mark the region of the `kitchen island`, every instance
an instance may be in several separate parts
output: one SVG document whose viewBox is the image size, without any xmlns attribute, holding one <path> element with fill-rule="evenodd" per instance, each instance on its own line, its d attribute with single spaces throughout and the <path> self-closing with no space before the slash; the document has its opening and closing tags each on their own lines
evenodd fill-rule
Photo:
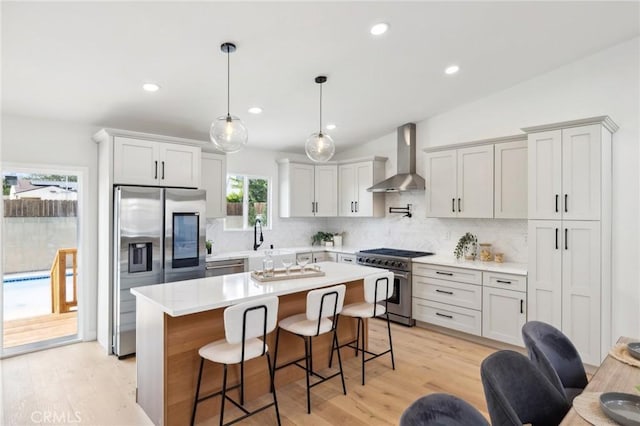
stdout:
<svg viewBox="0 0 640 426">
<path fill-rule="evenodd" d="M 280 297 L 278 319 L 305 311 L 306 293 L 310 290 L 338 284 L 347 284 L 345 304 L 361 301 L 363 297 L 362 285 L 365 277 L 381 273 L 380 269 L 357 265 L 329 262 L 318 263 L 326 276 L 284 280 L 264 283 L 253 280 L 249 272 L 134 288 L 130 291 L 136 296 L 136 323 L 137 401 L 155 425 L 183 425 L 189 423 L 197 379 L 199 363 L 198 349 L 209 342 L 224 338 L 223 311 L 227 306 L 270 295 Z M 249 400 L 269 392 L 269 376 L 262 359 L 254 359 L 245 364 L 246 395 Z M 302 341 L 286 333 L 281 336 L 278 365 L 300 357 L 304 352 Z M 207 363 L 203 375 L 201 392 L 205 394 L 220 389 L 222 366 Z M 331 346 L 331 335 L 324 335 L 314 339 L 314 365 L 327 365 Z M 339 342 L 345 342 L 355 338 L 355 320 L 341 317 L 338 330 Z M 276 377 L 276 387 L 304 377 L 303 371 L 296 368 L 288 368 L 279 371 Z M 213 398 L 201 404 L 200 413 L 216 414 L 219 407 L 219 398 Z M 275 333 L 271 333 L 267 342 L 272 352 L 275 347 Z M 230 368 L 230 383 L 237 381 L 236 368 Z M 353 351 L 344 351 L 343 357 L 353 356 Z"/>
</svg>

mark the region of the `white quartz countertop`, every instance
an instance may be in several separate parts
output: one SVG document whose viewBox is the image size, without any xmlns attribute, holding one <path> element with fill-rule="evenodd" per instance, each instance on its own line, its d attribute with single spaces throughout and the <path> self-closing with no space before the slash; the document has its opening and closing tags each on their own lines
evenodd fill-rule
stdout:
<svg viewBox="0 0 640 426">
<path fill-rule="evenodd" d="M 252 279 L 249 272 L 213 277 L 188 280 L 155 285 L 131 288 L 131 293 L 138 298 L 143 298 L 155 305 L 167 314 L 175 317 L 229 306 L 241 302 L 269 295 L 277 296 L 300 292 L 361 279 L 366 277 L 384 272 L 383 269 L 343 263 L 329 262 L 317 263 L 326 276 L 294 279 L 263 283 Z"/>
<path fill-rule="evenodd" d="M 337 253 L 354 254 L 362 249 L 356 247 L 342 246 L 338 247 L 332 246 L 303 246 L 301 247 L 297 247 L 273 248 L 274 251 L 283 253 L 284 252 L 298 253 L 307 252 L 321 252 L 325 251 Z M 256 251 L 249 250 L 230 252 L 218 252 L 206 256 L 206 261 L 215 261 L 237 259 L 244 259 L 255 256 L 262 257 L 265 255 L 265 250 L 271 250 L 262 248 Z"/>
<path fill-rule="evenodd" d="M 519 275 L 527 275 L 527 264 L 525 263 L 506 262 L 502 263 L 464 260 L 457 260 L 454 256 L 442 255 L 432 255 L 412 259 L 413 262 L 418 263 L 428 264 L 478 270 L 482 271 L 503 273 Z"/>
</svg>

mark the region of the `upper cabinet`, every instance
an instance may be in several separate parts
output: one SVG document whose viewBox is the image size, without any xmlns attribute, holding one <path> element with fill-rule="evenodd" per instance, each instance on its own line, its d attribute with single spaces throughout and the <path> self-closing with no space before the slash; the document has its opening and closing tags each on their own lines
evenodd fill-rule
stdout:
<svg viewBox="0 0 640 426">
<path fill-rule="evenodd" d="M 384 193 L 378 193 L 368 192 L 367 188 L 384 179 L 384 159 L 378 157 L 373 160 L 363 161 L 345 164 L 340 164 L 338 168 L 338 179 L 339 185 L 338 198 L 339 208 L 338 210 L 339 216 L 350 217 L 384 217 Z"/>
<path fill-rule="evenodd" d="M 528 133 L 529 146 L 529 219 L 600 220 L 601 210 L 601 150 L 602 126 L 598 124 Z"/>
<path fill-rule="evenodd" d="M 201 148 L 196 146 L 177 144 L 117 136 L 114 138 L 113 153 L 113 180 L 114 184 L 165 186 L 193 188 L 198 188 L 200 184 Z"/>
<path fill-rule="evenodd" d="M 203 152 L 201 156 L 201 184 L 200 188 L 206 190 L 206 218 L 221 218 L 226 216 L 226 156 L 221 154 L 205 153 Z"/>
<path fill-rule="evenodd" d="M 326 217 L 337 216 L 337 164 L 314 165 L 302 162 L 295 162 L 285 159 L 279 161 L 279 189 L 280 217 L 308 217 L 319 216 Z"/>
<path fill-rule="evenodd" d="M 427 217 L 492 218 L 494 205 L 493 196 L 494 149 L 493 144 L 488 144 L 450 150 L 428 152 L 426 156 L 426 195 Z"/>
<path fill-rule="evenodd" d="M 495 176 L 494 177 L 494 218 L 522 219 L 527 219 L 528 212 L 527 207 L 527 141 L 524 136 L 523 139 L 517 141 L 502 143 L 496 143 L 494 147 Z"/>
</svg>

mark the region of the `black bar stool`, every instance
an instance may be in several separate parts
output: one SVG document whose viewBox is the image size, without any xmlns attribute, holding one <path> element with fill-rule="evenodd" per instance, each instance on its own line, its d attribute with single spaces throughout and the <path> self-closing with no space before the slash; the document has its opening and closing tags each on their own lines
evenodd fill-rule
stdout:
<svg viewBox="0 0 640 426">
<path fill-rule="evenodd" d="M 365 385 L 365 363 L 388 353 L 390 353 L 392 365 L 392 369 L 395 370 L 395 365 L 389 316 L 387 308 L 387 301 L 393 294 L 393 285 L 394 275 L 390 272 L 374 275 L 364 278 L 364 302 L 350 304 L 344 307 L 340 315 L 357 318 L 357 334 L 355 340 L 342 344 L 340 347 L 346 346 L 355 349 L 356 356 L 358 356 L 358 351 L 362 352 L 362 385 Z M 368 318 L 372 318 L 386 313 L 386 318 L 389 342 L 389 349 L 379 353 L 374 353 L 365 349 L 365 338 L 364 319 Z M 334 348 L 332 348 L 330 360 L 330 366 L 332 362 Z M 371 355 L 367 360 L 366 355 Z M 384 301 L 384 305 L 379 304 Z"/>
<path fill-rule="evenodd" d="M 199 349 L 201 360 L 196 391 L 190 425 L 194 425 L 198 403 L 221 394 L 220 425 L 224 425 L 224 411 L 226 399 L 245 413 L 227 424 L 231 424 L 250 416 L 269 407 L 274 406 L 278 425 L 280 425 L 280 418 L 275 389 L 273 385 L 274 372 L 272 368 L 266 340 L 267 334 L 274 330 L 276 326 L 279 300 L 275 295 L 239 304 L 224 309 L 225 338 L 208 344 Z M 273 402 L 250 412 L 244 408 L 244 362 L 262 356 L 266 356 L 270 379 Z M 215 363 L 223 364 L 224 369 L 223 376 L 222 390 L 203 397 L 199 397 L 203 369 L 205 359 Z M 240 364 L 240 383 L 231 387 L 227 387 L 227 375 L 228 365 Z M 226 392 L 240 387 L 240 401 L 236 402 Z"/>
<path fill-rule="evenodd" d="M 346 396 L 346 390 L 340 354 L 338 349 L 339 372 L 325 377 L 313 370 L 313 361 L 312 338 L 333 331 L 332 348 L 337 347 L 337 317 L 343 306 L 346 289 L 345 284 L 314 290 L 307 293 L 306 312 L 288 317 L 279 321 L 276 337 L 276 346 L 274 358 L 275 371 L 291 365 L 296 365 L 306 371 L 307 412 L 311 414 L 310 389 L 315 386 L 339 375 L 342 381 L 343 392 Z M 277 367 L 277 358 L 279 338 L 281 329 L 304 339 L 306 356 Z M 311 384 L 310 382 L 310 376 L 315 376 L 321 379 Z M 305 365 L 298 364 L 301 360 L 305 360 Z"/>
</svg>

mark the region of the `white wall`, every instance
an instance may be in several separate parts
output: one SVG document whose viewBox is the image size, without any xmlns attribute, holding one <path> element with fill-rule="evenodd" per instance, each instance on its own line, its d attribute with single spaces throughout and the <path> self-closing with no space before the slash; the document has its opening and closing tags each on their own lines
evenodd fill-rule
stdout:
<svg viewBox="0 0 640 426">
<path fill-rule="evenodd" d="M 82 337 L 86 340 L 91 340 L 96 338 L 97 249 L 97 146 L 90 138 L 99 129 L 92 126 L 56 121 L 6 115 L 2 115 L 2 168 L 7 164 L 15 165 L 38 166 L 49 169 L 78 170 L 87 175 L 87 182 L 82 182 L 81 196 L 86 196 L 85 202 L 79 206 L 80 217 L 83 222 L 83 232 L 80 236 L 80 255 L 78 261 L 80 287 L 78 291 L 82 310 L 80 316 Z"/>
<path fill-rule="evenodd" d="M 638 145 L 640 133 L 640 38 L 635 38 L 502 91 L 417 123 L 418 151 L 430 146 L 438 146 L 521 133 L 523 127 L 608 114 L 621 128 L 613 137 L 613 254 L 613 324 L 612 336 L 616 339 L 618 335 L 640 336 L 639 312 L 640 308 L 640 254 L 637 238 L 640 234 L 640 176 L 638 167 L 640 156 Z M 526 221 L 492 221 L 439 223 L 438 219 L 424 219 L 424 201 L 420 196 L 392 195 L 399 198 L 393 202 L 398 205 L 413 201 L 420 212 L 411 222 L 411 227 L 419 230 L 415 234 L 408 232 L 409 226 L 405 227 L 402 238 L 408 247 L 432 247 L 437 251 L 448 251 L 451 243 L 442 239 L 445 224 L 457 227 L 460 234 L 465 228 L 488 239 L 495 235 L 499 245 L 509 246 L 509 238 L 514 249 L 527 251 L 523 235 L 526 231 Z M 395 167 L 395 151 L 388 146 L 395 140 L 395 132 L 350 151 L 341 154 L 340 158 L 372 154 L 389 156 Z M 376 224 L 383 235 L 390 234 L 390 228 L 398 219 L 388 218 Z M 418 173 L 424 174 L 424 155 L 417 155 Z M 348 227 L 348 221 L 332 222 L 337 228 Z M 502 224 L 512 224 L 514 229 L 501 229 Z"/>
</svg>

